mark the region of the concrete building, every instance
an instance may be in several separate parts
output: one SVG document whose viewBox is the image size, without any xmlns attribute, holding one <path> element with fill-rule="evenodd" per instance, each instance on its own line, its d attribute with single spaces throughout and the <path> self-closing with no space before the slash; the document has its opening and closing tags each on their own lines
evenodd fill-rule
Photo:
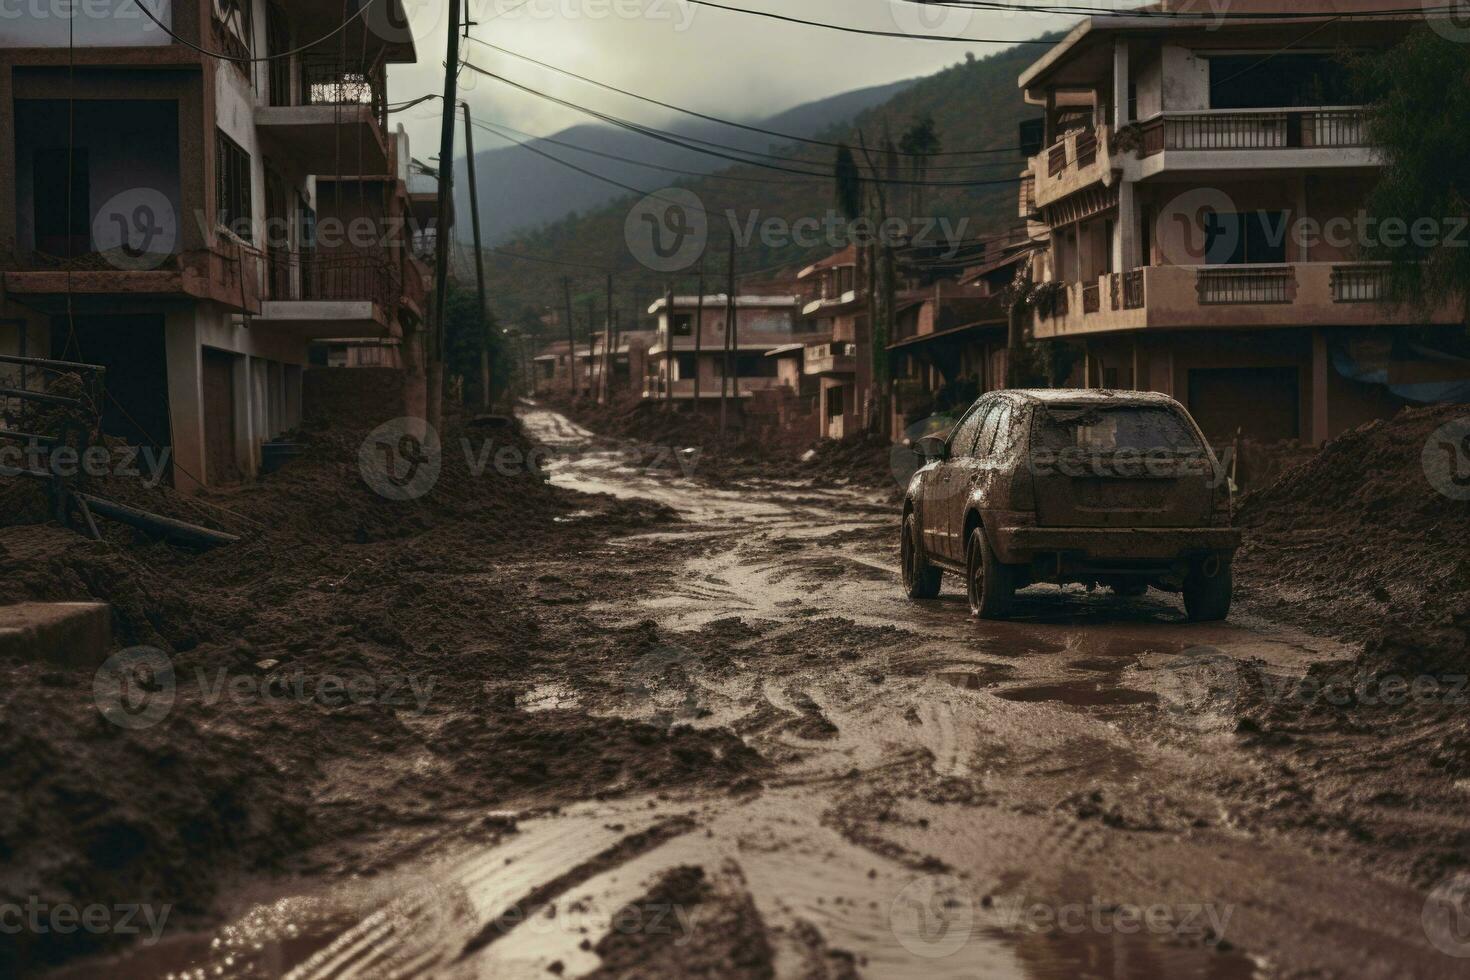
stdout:
<svg viewBox="0 0 1470 980">
<path fill-rule="evenodd" d="M 175 485 L 183 489 L 247 478 L 259 470 L 262 443 L 298 424 L 309 342 L 316 339 L 365 338 L 380 342 L 415 336 L 424 311 L 426 271 L 407 239 L 409 154 L 405 135 L 388 131 L 386 68 L 416 59 L 399 1 L 387 0 L 343 28 L 343 5 L 325 0 L 172 0 L 148 5 L 167 29 L 148 20 L 130 0 L 97 0 L 56 16 L 0 19 L 0 202 L 0 350 L 99 363 L 108 367 L 108 402 L 103 421 L 107 433 L 173 450 Z"/>
<path fill-rule="evenodd" d="M 737 403 L 751 398 L 758 392 L 783 386 L 778 360 L 765 357 L 770 351 L 811 337 L 820 327 L 800 315 L 795 294 L 736 295 L 733 337 L 727 338 L 726 295 L 704 295 L 701 317 L 699 296 L 675 296 L 670 307 L 665 298 L 657 299 L 647 310 L 657 321 L 657 338 L 648 351 L 648 371 L 644 387 L 644 398 L 651 401 L 667 400 L 704 411 L 718 405 L 728 360 L 730 371 L 724 387 L 728 397 Z M 698 405 L 694 404 L 698 376 Z"/>
<path fill-rule="evenodd" d="M 1162 10 L 1197 17 L 1089 17 L 1019 77 L 1026 100 L 1044 109 L 1045 145 L 1024 173 L 1019 207 L 1040 246 L 1034 272 L 1044 288 L 1034 336 L 1074 341 L 1085 350 L 1080 380 L 1091 386 L 1149 389 L 1169 393 L 1187 405 L 1210 436 L 1321 442 L 1351 427 L 1398 410 L 1413 391 L 1414 361 L 1400 358 L 1399 337 L 1432 342 L 1437 329 L 1461 324 L 1459 309 L 1423 313 L 1383 305 L 1383 268 L 1358 262 L 1356 233 L 1364 199 L 1380 173 L 1380 155 L 1368 142 L 1363 107 L 1354 104 L 1337 54 L 1390 46 L 1424 16 L 1420 3 L 1371 3 L 1365 9 L 1405 8 L 1406 14 L 1323 21 L 1294 18 L 1353 7 L 1339 2 L 1236 0 L 1223 22 L 1204 3 L 1171 1 Z"/>
<path fill-rule="evenodd" d="M 819 437 L 838 439 L 862 429 L 872 382 L 872 363 L 869 348 L 869 310 L 865 278 L 860 267 L 858 248 L 849 246 L 798 271 L 797 277 L 805 286 L 803 313 L 818 336 L 808 342 L 803 361 L 803 371 L 819 379 L 817 414 Z"/>
</svg>

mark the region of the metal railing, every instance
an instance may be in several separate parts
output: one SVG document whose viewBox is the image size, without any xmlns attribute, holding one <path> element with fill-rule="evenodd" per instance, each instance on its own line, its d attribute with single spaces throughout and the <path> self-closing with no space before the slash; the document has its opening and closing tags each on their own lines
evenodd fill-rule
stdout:
<svg viewBox="0 0 1470 980">
<path fill-rule="evenodd" d="M 1389 271 L 1384 265 L 1335 265 L 1330 278 L 1333 300 L 1337 303 L 1352 303 L 1379 302 L 1387 299 L 1389 294 Z"/>
<path fill-rule="evenodd" d="M 1222 110 L 1157 116 L 1141 125 L 1142 142 L 1141 155 L 1147 157 L 1169 150 L 1252 150 L 1306 148 L 1358 148 L 1370 146 L 1364 110 L 1360 108 L 1287 110 L 1243 111 Z"/>
<path fill-rule="evenodd" d="M 1142 309 L 1145 304 L 1145 275 L 1143 269 L 1136 269 L 1122 274 L 1123 294 L 1123 301 L 1122 308 L 1127 310 Z"/>
<path fill-rule="evenodd" d="M 1061 175 L 1067 165 L 1067 145 L 1064 139 L 1052 146 L 1048 152 L 1048 175 L 1054 178 Z"/>
<path fill-rule="evenodd" d="M 396 307 L 403 293 L 400 276 L 384 253 L 356 253 L 345 255 L 296 253 L 272 253 L 268 258 L 267 286 L 270 299 L 278 301 L 370 301 L 390 309 Z"/>
<path fill-rule="evenodd" d="M 1098 149 L 1098 136 L 1095 130 L 1080 133 L 1077 137 L 1075 154 L 1076 158 L 1076 164 L 1079 169 L 1089 166 L 1096 161 Z"/>
<path fill-rule="evenodd" d="M 1294 270 L 1291 266 L 1275 267 L 1228 267 L 1201 268 L 1197 274 L 1197 294 L 1200 305 L 1234 305 L 1283 304 L 1291 302 L 1291 287 L 1295 281 Z"/>
<path fill-rule="evenodd" d="M 1034 174 L 1028 173 L 1021 177 L 1019 188 L 1019 217 L 1029 217 L 1035 214 L 1037 209 L 1036 198 L 1036 179 Z"/>
<path fill-rule="evenodd" d="M 346 60 L 335 55 L 319 54 L 304 54 L 299 57 L 300 85 L 298 96 L 301 105 L 328 106 L 369 106 L 382 125 L 386 125 L 386 76 L 380 64 Z"/>
<path fill-rule="evenodd" d="M 1097 280 L 1083 284 L 1083 313 L 1088 314 L 1100 312 L 1101 306 L 1101 299 L 1100 284 Z"/>
</svg>

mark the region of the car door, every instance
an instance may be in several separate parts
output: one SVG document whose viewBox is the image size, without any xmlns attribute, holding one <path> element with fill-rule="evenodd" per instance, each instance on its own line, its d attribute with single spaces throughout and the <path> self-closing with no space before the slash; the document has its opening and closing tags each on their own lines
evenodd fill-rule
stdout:
<svg viewBox="0 0 1470 980">
<path fill-rule="evenodd" d="M 1007 424 L 1011 409 L 1008 403 L 997 401 L 990 406 L 979 427 L 976 439 L 968 451 L 953 459 L 954 485 L 952 489 L 954 542 L 957 552 L 957 560 L 963 560 L 968 543 L 964 538 L 964 523 L 971 501 L 980 500 L 983 509 L 993 482 L 997 461 L 992 453 L 1000 427 Z"/>
<path fill-rule="evenodd" d="M 962 532 L 967 473 L 965 466 L 986 419 L 994 406 L 994 401 L 979 401 L 954 429 L 949 440 L 947 459 L 940 467 L 936 486 L 934 543 L 938 554 L 952 561 L 963 561 L 965 544 L 959 539 Z"/>
</svg>

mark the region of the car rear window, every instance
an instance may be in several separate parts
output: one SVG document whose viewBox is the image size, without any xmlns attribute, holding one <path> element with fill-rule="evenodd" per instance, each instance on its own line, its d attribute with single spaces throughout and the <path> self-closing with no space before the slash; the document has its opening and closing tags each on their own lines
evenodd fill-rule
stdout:
<svg viewBox="0 0 1470 980">
<path fill-rule="evenodd" d="M 1132 406 L 1103 407 L 1087 406 L 1050 406 L 1036 413 L 1035 439 L 1038 447 L 1054 451 L 1081 450 L 1093 452 L 1112 452 L 1117 450 L 1195 452 L 1203 448 L 1191 427 L 1175 411 L 1160 407 Z"/>
</svg>

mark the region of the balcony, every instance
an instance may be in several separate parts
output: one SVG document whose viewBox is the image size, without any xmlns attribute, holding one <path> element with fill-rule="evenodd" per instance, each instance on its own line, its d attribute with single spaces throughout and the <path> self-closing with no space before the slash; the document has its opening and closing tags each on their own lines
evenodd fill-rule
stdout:
<svg viewBox="0 0 1470 980">
<path fill-rule="evenodd" d="M 1161 114 L 1137 125 L 1137 156 L 1145 163 L 1143 177 L 1166 169 L 1198 169 L 1219 170 L 1281 166 L 1375 166 L 1378 158 L 1369 142 L 1365 110 L 1360 107 L 1250 110 L 1220 110 Z"/>
<path fill-rule="evenodd" d="M 1018 217 L 1028 219 L 1036 217 L 1038 213 L 1036 194 L 1036 179 L 1034 173 L 1028 171 L 1021 176 L 1019 188 Z"/>
<path fill-rule="evenodd" d="M 307 54 L 295 58 L 297 84 L 293 87 L 284 80 L 292 73 L 280 72 L 272 87 L 270 105 L 257 107 L 254 122 L 276 151 L 294 159 L 303 171 L 316 174 L 383 175 L 392 169 L 387 143 L 386 76 L 382 63 L 344 60 L 335 55 Z"/>
<path fill-rule="evenodd" d="M 1033 159 L 1030 172 L 1034 177 L 1033 196 L 1030 202 L 1034 212 L 1096 183 L 1111 183 L 1115 149 L 1110 128 L 1106 126 L 1066 134 L 1040 156 Z M 1023 217 L 1025 204 L 1023 188 Z"/>
<path fill-rule="evenodd" d="M 1197 328 L 1232 329 L 1297 327 L 1452 325 L 1463 321 L 1463 311 L 1447 305 L 1430 313 L 1386 304 L 1388 277 L 1385 266 L 1359 263 L 1302 263 L 1266 266 L 1158 266 L 1105 275 L 1093 282 L 1064 284 L 1053 298 L 1038 306 L 1036 324 L 1038 338 L 1153 328 L 1168 329 Z"/>
<path fill-rule="evenodd" d="M 183 253 L 153 257 L 142 267 L 132 266 L 112 253 L 92 252 L 70 260 L 38 253 L 6 256 L 0 263 L 7 293 L 26 297 L 26 304 L 48 312 L 63 313 L 79 308 L 87 312 L 112 313 L 128 312 L 133 308 L 152 309 L 157 300 L 212 300 L 237 313 L 259 314 L 265 277 L 263 256 L 258 250 L 227 235 L 221 235 L 208 247 Z"/>
<path fill-rule="evenodd" d="M 803 371 L 805 375 L 824 375 L 853 374 L 856 369 L 856 352 L 854 343 L 843 341 L 837 341 L 831 343 L 810 345 L 805 348 Z"/>
<path fill-rule="evenodd" d="M 298 334 L 311 338 L 390 336 L 394 317 L 404 293 L 400 276 L 384 254 L 376 253 L 334 255 L 274 252 L 266 260 L 265 300 L 261 305 L 260 320 L 289 324 Z"/>
</svg>

